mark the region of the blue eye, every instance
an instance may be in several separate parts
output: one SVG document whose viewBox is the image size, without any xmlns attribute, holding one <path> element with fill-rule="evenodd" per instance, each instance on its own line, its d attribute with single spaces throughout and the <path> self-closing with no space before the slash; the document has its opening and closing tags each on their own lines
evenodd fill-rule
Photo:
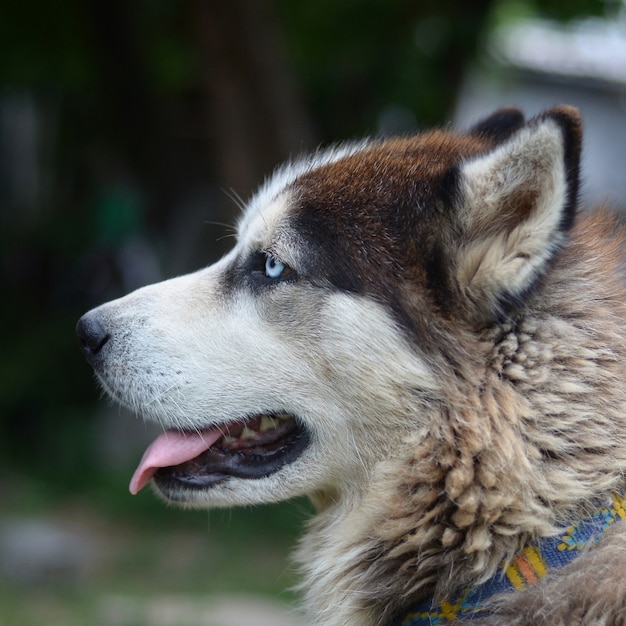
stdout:
<svg viewBox="0 0 626 626">
<path fill-rule="evenodd" d="M 269 251 L 265 250 L 259 250 L 250 258 L 246 269 L 250 272 L 250 275 L 259 286 L 266 285 L 272 285 L 284 282 L 289 282 L 293 281 L 297 278 L 296 273 L 291 267 L 281 261 Z"/>
<path fill-rule="evenodd" d="M 288 269 L 286 265 L 275 258 L 275 257 L 268 255 L 265 262 L 265 274 L 268 278 L 273 279 L 277 279 L 281 277 Z"/>
</svg>

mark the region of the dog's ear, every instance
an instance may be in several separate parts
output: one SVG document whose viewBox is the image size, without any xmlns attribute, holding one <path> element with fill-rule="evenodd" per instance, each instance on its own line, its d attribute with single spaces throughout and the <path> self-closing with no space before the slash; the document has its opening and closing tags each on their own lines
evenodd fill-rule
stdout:
<svg viewBox="0 0 626 626">
<path fill-rule="evenodd" d="M 524 124 L 524 115 L 520 110 L 514 107 L 502 107 L 490 115 L 473 126 L 467 133 L 473 135 L 479 138 L 492 140 L 496 142 L 500 142 L 510 137 L 513 133 L 521 128 Z"/>
<path fill-rule="evenodd" d="M 527 123 L 489 151 L 462 163 L 459 169 L 456 226 L 461 234 L 461 243 L 455 253 L 454 281 L 475 322 L 485 322 L 509 313 L 523 302 L 525 296 L 544 274 L 573 222 L 577 201 L 582 127 L 579 112 L 572 107 L 562 106 L 550 110 Z"/>
</svg>

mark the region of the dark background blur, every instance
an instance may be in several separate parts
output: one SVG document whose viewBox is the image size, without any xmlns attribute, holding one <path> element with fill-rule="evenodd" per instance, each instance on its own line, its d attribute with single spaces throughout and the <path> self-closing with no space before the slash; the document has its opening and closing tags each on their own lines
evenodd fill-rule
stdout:
<svg viewBox="0 0 626 626">
<path fill-rule="evenodd" d="M 58 580 L 73 582 L 85 563 L 64 563 L 61 555 L 19 574 L 23 558 L 12 556 L 19 535 L 10 534 L 34 522 L 56 547 L 79 517 L 85 522 L 77 532 L 91 536 L 98 527 L 106 542 L 121 523 L 127 536 L 140 538 L 140 529 L 156 524 L 159 540 L 176 532 L 160 524 L 196 525 L 205 535 L 265 532 L 264 549 L 274 540 L 281 556 L 307 513 L 305 504 L 217 516 L 206 533 L 206 515 L 166 511 L 149 493 L 131 499 L 125 487 L 151 431 L 101 398 L 90 369 L 81 356 L 73 333 L 76 320 L 89 308 L 145 284 L 211 263 L 226 250 L 239 205 L 277 164 L 298 153 L 331 142 L 371 134 L 402 133 L 455 120 L 468 121 L 496 106 L 541 92 L 548 105 L 557 103 L 559 90 L 573 101 L 608 103 L 624 130 L 624 80 L 586 73 L 581 77 L 529 67 L 494 48 L 495 33 L 522 18 L 550 18 L 565 28 L 593 15 L 624 27 L 622 4 L 585 0 L 301 0 L 188 0 L 89 0 L 26 0 L 0 3 L 0 436 L 0 588 L 9 579 L 6 596 L 0 595 L 0 624 L 54 623 L 72 623 L 72 612 L 58 598 Z M 47 590 L 52 613 L 29 617 L 18 605 L 33 588 Z M 247 588 L 246 573 L 235 572 L 225 589 Z M 87 623 L 131 623 L 130 618 L 110 621 L 89 612 Z M 484 102 L 483 79 L 501 86 Z M 256 592 L 274 592 L 257 582 L 247 585 Z M 93 589 L 115 584 L 96 576 Z M 139 556 L 124 566 L 127 571 L 143 561 Z M 158 582 L 167 588 L 168 574 Z"/>
</svg>

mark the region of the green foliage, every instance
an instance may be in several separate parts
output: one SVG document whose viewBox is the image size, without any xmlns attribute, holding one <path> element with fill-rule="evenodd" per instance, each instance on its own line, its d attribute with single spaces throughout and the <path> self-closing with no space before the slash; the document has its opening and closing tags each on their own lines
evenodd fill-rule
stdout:
<svg viewBox="0 0 626 626">
<path fill-rule="evenodd" d="M 482 12 L 466 10 L 467 2 L 435 2 L 417 3 L 406 0 L 354 2 L 325 2 L 282 2 L 281 6 L 294 65 L 317 118 L 324 127 L 324 134 L 337 138 L 350 137 L 377 130 L 378 118 L 387 107 L 400 107 L 415 115 L 414 125 L 428 125 L 442 122 L 448 115 L 458 78 L 451 65 L 457 49 L 471 54 L 476 36 L 481 27 Z"/>
<path fill-rule="evenodd" d="M 118 484 L 94 483 L 88 491 L 78 490 L 62 499 L 50 489 L 49 483 L 18 480 L 13 486 L 12 496 L 4 499 L 4 511 L 11 520 L 38 521 L 73 533 L 90 553 L 80 570 L 39 571 L 39 578 L 30 580 L 11 579 L 0 584 L 0 623 L 15 626 L 72 626 L 124 623 L 140 626 L 154 624 L 154 613 L 147 608 L 165 603 L 193 608 L 198 603 L 207 607 L 211 597 L 237 589 L 237 593 L 271 596 L 288 603 L 293 596 L 284 590 L 294 583 L 293 573 L 287 565 L 287 553 L 292 547 L 308 508 L 300 502 L 243 510 L 202 512 L 168 509 L 148 493 L 135 497 L 120 494 Z M 181 616 L 181 624 L 199 623 L 197 618 Z"/>
<path fill-rule="evenodd" d="M 71 89 L 84 88 L 93 84 L 94 69 L 93 60 L 89 53 L 90 46 L 86 26 L 85 4 L 75 0 L 66 0 L 62 2 L 51 0 L 26 0 L 18 2 L 0 2 L 0 81 L 6 86 L 27 86 L 35 89 L 50 88 Z"/>
<path fill-rule="evenodd" d="M 542 18 L 565 22 L 588 16 L 600 16 L 604 14 L 609 3 L 602 2 L 598 0 L 574 0 L 570 2 L 562 2 L 558 0 L 500 0 L 493 4 L 487 24 L 488 29 L 498 25 L 524 18 Z"/>
</svg>

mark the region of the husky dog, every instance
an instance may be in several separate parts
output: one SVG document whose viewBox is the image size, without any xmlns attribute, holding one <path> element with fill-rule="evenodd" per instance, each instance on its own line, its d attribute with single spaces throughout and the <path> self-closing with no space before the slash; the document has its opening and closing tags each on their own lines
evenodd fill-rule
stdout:
<svg viewBox="0 0 626 626">
<path fill-rule="evenodd" d="M 623 278 L 625 232 L 608 212 L 577 212 L 582 129 L 578 110 L 560 105 L 527 122 L 516 108 L 502 109 L 464 133 L 437 130 L 412 137 L 360 142 L 323 151 L 280 168 L 250 201 L 241 220 L 235 248 L 219 262 L 195 273 L 149 286 L 88 312 L 78 323 L 79 344 L 108 395 L 165 429 L 145 453 L 129 486 L 134 494 L 151 481 L 164 498 L 191 507 L 227 507 L 309 495 L 317 510 L 297 551 L 308 623 L 329 626 L 444 623 L 472 618 L 476 624 L 626 625 L 626 507 L 626 296 Z"/>
</svg>

